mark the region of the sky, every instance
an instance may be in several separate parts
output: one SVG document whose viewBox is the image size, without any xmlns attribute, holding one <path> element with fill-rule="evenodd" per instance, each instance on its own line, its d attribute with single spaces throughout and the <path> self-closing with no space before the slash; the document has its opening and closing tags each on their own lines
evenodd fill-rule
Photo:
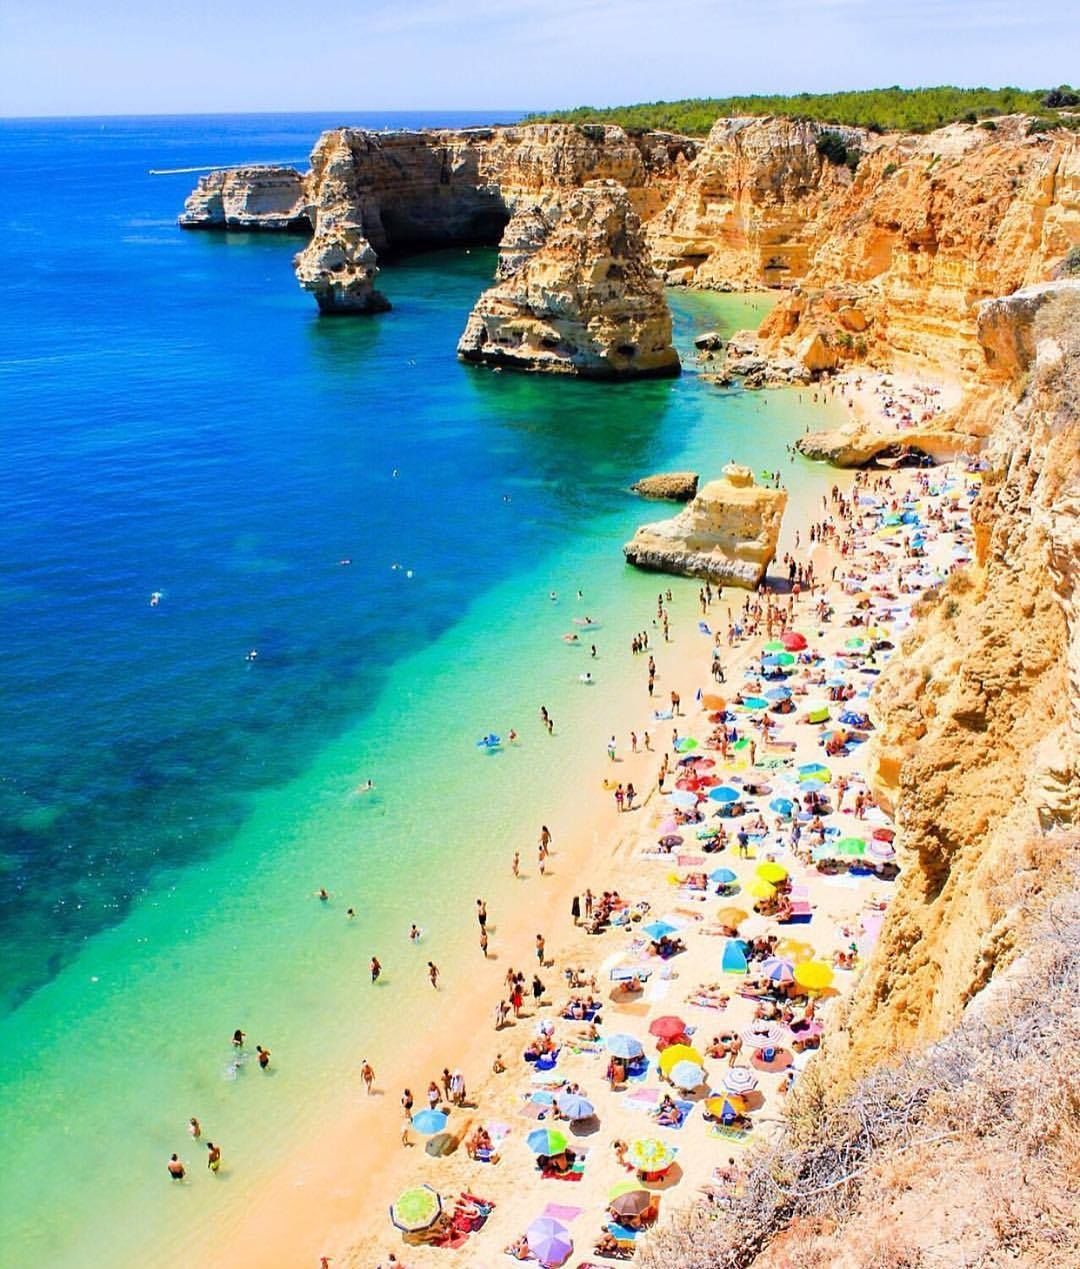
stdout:
<svg viewBox="0 0 1080 1269">
<path fill-rule="evenodd" d="M 930 84 L 1050 86 L 1079 77 L 1080 0 L 637 0 L 323 0 L 266 0 L 240 5 L 223 0 L 0 0 L 0 116 L 319 110 L 536 109 L 761 92 L 829 91 L 845 88 Z"/>
</svg>

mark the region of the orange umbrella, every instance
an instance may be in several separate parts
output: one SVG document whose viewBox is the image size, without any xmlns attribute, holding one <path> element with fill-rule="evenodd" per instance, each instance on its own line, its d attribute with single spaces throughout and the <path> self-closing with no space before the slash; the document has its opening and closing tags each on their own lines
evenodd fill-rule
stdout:
<svg viewBox="0 0 1080 1269">
<path fill-rule="evenodd" d="M 713 694 L 704 694 L 701 701 L 703 707 L 707 710 L 722 710 L 726 708 L 726 703 L 725 699 Z"/>
</svg>

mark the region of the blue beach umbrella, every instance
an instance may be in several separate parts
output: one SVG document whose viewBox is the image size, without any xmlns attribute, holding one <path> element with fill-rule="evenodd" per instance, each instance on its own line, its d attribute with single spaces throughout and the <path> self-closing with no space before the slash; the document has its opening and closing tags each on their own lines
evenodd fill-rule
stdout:
<svg viewBox="0 0 1080 1269">
<path fill-rule="evenodd" d="M 721 885 L 730 885 L 737 881 L 737 874 L 729 868 L 718 868 L 709 874 L 709 880 L 714 883 Z"/>
<path fill-rule="evenodd" d="M 608 1037 L 606 1042 L 608 1050 L 613 1056 L 627 1060 L 643 1056 L 644 1050 L 640 1042 L 630 1035 L 620 1033 Z"/>
<path fill-rule="evenodd" d="M 705 1082 L 705 1077 L 703 1068 L 695 1063 L 688 1061 L 679 1061 L 671 1070 L 669 1077 L 675 1086 L 684 1090 L 691 1090 L 697 1088 Z"/>
<path fill-rule="evenodd" d="M 676 927 L 662 921 L 656 921 L 642 927 L 642 933 L 646 935 L 651 941 L 658 942 L 663 938 L 671 934 L 676 932 Z"/>
<path fill-rule="evenodd" d="M 772 800 L 769 804 L 770 809 L 774 811 L 778 815 L 786 817 L 790 815 L 793 809 L 793 802 L 787 798 L 777 797 Z"/>
<path fill-rule="evenodd" d="M 766 699 L 773 701 L 780 701 L 790 699 L 792 695 L 791 689 L 784 687 L 777 687 L 770 690 L 766 693 Z"/>
<path fill-rule="evenodd" d="M 594 1117 L 595 1111 L 593 1104 L 580 1094 L 562 1093 L 556 1099 L 556 1105 L 560 1113 L 564 1115 L 571 1121 L 580 1121 Z"/>
<path fill-rule="evenodd" d="M 764 698 L 751 696 L 744 699 L 743 706 L 746 710 L 754 711 L 766 709 L 768 703 Z"/>
<path fill-rule="evenodd" d="M 731 803 L 739 800 L 741 794 L 736 790 L 728 786 L 717 786 L 710 790 L 708 796 L 711 801 L 722 803 Z"/>
<path fill-rule="evenodd" d="M 430 1136 L 442 1131 L 447 1127 L 448 1117 L 444 1112 L 430 1109 L 424 1109 L 415 1114 L 412 1119 L 412 1126 L 420 1134 Z"/>
<path fill-rule="evenodd" d="M 563 1133 L 553 1129 L 539 1128 L 528 1134 L 526 1141 L 528 1147 L 535 1155 L 552 1155 L 559 1154 L 567 1148 L 567 1140 Z"/>
</svg>

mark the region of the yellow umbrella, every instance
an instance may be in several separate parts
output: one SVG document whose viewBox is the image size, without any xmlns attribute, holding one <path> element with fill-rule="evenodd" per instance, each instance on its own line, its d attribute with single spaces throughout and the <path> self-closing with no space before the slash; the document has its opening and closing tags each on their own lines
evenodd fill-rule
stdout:
<svg viewBox="0 0 1080 1269">
<path fill-rule="evenodd" d="M 774 883 L 785 880 L 788 875 L 787 869 L 775 862 L 768 861 L 759 865 L 756 871 L 758 877 L 769 883 Z"/>
<path fill-rule="evenodd" d="M 775 955 L 790 959 L 796 963 L 813 959 L 813 946 L 793 939 L 785 939 L 776 944 Z"/>
<path fill-rule="evenodd" d="M 754 898 L 760 900 L 770 899 L 774 897 L 776 893 L 776 887 L 769 882 L 764 880 L 759 880 L 750 884 L 748 888 L 748 893 Z"/>
<path fill-rule="evenodd" d="M 727 1116 L 746 1114 L 746 1105 L 742 1098 L 735 1094 L 728 1093 L 706 1099 L 705 1107 L 709 1114 L 719 1119 Z"/>
<path fill-rule="evenodd" d="M 745 911 L 737 907 L 729 906 L 720 909 L 715 915 L 715 919 L 720 925 L 735 928 L 743 921 L 747 919 L 749 914 Z"/>
<path fill-rule="evenodd" d="M 659 1060 L 660 1069 L 666 1076 L 680 1061 L 686 1061 L 698 1066 L 704 1066 L 704 1059 L 698 1051 L 689 1045 L 677 1044 L 668 1047 L 661 1052 Z"/>
<path fill-rule="evenodd" d="M 819 990 L 829 987 L 833 981 L 834 975 L 832 968 L 823 962 L 817 961 L 806 961 L 796 965 L 794 972 L 795 981 L 801 986 L 809 990 Z"/>
<path fill-rule="evenodd" d="M 867 633 L 872 639 L 880 640 L 889 638 L 889 631 L 887 627 L 879 625 L 873 625 L 868 628 Z"/>
</svg>

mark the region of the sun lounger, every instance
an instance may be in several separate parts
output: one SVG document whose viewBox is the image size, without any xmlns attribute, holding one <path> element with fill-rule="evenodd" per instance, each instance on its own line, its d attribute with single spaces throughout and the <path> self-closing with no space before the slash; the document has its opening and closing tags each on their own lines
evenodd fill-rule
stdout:
<svg viewBox="0 0 1080 1269">
<path fill-rule="evenodd" d="M 647 968 L 617 967 L 611 970 L 609 976 L 611 982 L 629 982 L 635 978 L 644 983 L 651 976 L 652 970 Z"/>
</svg>

